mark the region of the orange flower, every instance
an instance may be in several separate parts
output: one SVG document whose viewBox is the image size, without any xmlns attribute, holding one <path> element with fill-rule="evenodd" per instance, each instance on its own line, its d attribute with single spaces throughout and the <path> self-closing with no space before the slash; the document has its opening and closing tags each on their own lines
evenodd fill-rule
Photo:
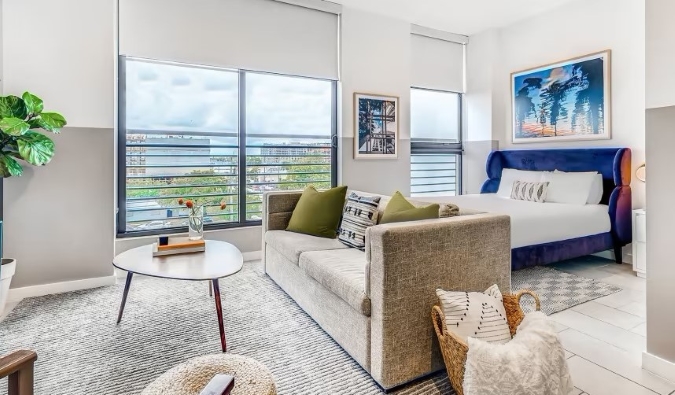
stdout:
<svg viewBox="0 0 675 395">
<path fill-rule="evenodd" d="M 185 204 L 188 208 L 192 208 L 193 206 L 193 202 L 191 200 L 187 200 L 185 203 Z"/>
<path fill-rule="evenodd" d="M 179 200 L 178 198 L 178 203 L 179 205 L 183 205 L 184 203 L 184 201 L 181 197 Z"/>
<path fill-rule="evenodd" d="M 221 202 L 220 205 L 220 209 L 223 210 L 227 207 L 227 204 L 225 202 Z"/>
</svg>

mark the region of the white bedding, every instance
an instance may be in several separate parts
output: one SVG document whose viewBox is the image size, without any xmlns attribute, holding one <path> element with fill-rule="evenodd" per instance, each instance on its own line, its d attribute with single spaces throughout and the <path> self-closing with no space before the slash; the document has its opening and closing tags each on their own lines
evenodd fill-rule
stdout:
<svg viewBox="0 0 675 395">
<path fill-rule="evenodd" d="M 609 232 L 611 228 L 610 219 L 608 213 L 608 205 L 577 205 L 554 203 L 539 203 L 516 200 L 500 197 L 495 194 L 477 194 L 456 196 L 416 198 L 417 200 L 438 203 L 452 203 L 457 205 L 461 210 L 466 209 L 510 215 L 511 219 L 511 246 L 514 248 L 564 240 Z"/>
</svg>

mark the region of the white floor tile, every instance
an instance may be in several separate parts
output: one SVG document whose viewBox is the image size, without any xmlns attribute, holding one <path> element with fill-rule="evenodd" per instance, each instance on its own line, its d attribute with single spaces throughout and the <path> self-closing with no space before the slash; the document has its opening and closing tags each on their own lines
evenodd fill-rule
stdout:
<svg viewBox="0 0 675 395">
<path fill-rule="evenodd" d="M 578 395 L 582 394 L 582 391 L 579 389 L 575 387 L 569 394 L 570 395 Z"/>
<path fill-rule="evenodd" d="M 618 310 L 620 310 L 639 317 L 646 318 L 646 303 L 636 302 L 632 302 L 622 307 L 618 307 Z"/>
<path fill-rule="evenodd" d="M 626 351 L 582 333 L 573 329 L 570 329 L 559 334 L 563 347 L 570 352 L 575 354 L 608 370 L 663 395 L 669 394 L 675 389 L 675 385 L 657 377 L 647 372 L 641 368 L 641 353 Z M 586 392 L 594 393 L 584 388 Z"/>
<path fill-rule="evenodd" d="M 647 337 L 646 336 L 646 323 L 643 323 L 631 329 L 631 332 L 635 333 L 639 335 Z"/>
<path fill-rule="evenodd" d="M 646 292 L 639 291 L 628 289 L 623 289 L 623 290 L 613 294 L 603 297 L 594 300 L 594 302 L 599 303 L 615 308 L 619 308 L 625 306 L 634 302 L 641 303 L 646 305 Z"/>
<path fill-rule="evenodd" d="M 601 367 L 578 356 L 574 356 L 567 361 L 574 385 L 583 391 L 591 395 L 654 395 L 654 392 L 612 372 Z"/>
<path fill-rule="evenodd" d="M 616 285 L 624 289 L 629 289 L 644 292 L 646 292 L 646 283 L 645 279 L 640 278 L 632 274 L 616 274 L 602 279 L 602 283 L 603 282 L 610 284 Z"/>
<path fill-rule="evenodd" d="M 581 332 L 625 350 L 640 353 L 645 350 L 646 344 L 645 338 L 637 334 L 582 314 L 573 310 L 566 310 L 549 316 L 555 321 Z"/>
<path fill-rule="evenodd" d="M 568 359 L 575 355 L 571 352 L 567 350 L 563 350 L 565 351 L 565 359 Z"/>
<path fill-rule="evenodd" d="M 554 329 L 557 333 L 559 333 L 567 329 L 568 329 L 568 327 L 562 324 L 555 321 L 553 321 Z"/>
<path fill-rule="evenodd" d="M 607 306 L 596 302 L 590 301 L 574 307 L 572 309 L 583 314 L 624 329 L 631 329 L 640 324 L 645 322 L 645 319 Z"/>
</svg>

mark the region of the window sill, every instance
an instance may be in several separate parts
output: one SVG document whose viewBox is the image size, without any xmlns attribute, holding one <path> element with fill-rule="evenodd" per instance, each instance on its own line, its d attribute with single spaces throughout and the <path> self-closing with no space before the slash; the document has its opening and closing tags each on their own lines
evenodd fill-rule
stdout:
<svg viewBox="0 0 675 395">
<path fill-rule="evenodd" d="M 158 229 L 125 233 L 118 233 L 115 240 L 154 238 L 161 235 L 187 235 L 187 227 L 183 227 L 179 228 Z M 206 225 L 204 232 L 205 235 L 225 230 L 231 230 L 244 229 L 262 226 L 262 221 L 251 221 L 244 224 L 236 223 L 222 224 Z"/>
</svg>

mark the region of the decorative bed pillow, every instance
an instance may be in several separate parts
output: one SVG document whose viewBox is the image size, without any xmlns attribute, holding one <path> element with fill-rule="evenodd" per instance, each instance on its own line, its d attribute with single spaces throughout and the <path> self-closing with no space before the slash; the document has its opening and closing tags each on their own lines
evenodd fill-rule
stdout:
<svg viewBox="0 0 675 395">
<path fill-rule="evenodd" d="M 574 174 L 577 173 L 592 174 L 594 178 L 593 177 L 593 182 L 591 185 L 591 189 L 588 196 L 586 204 L 597 205 L 601 202 L 604 191 L 603 180 L 603 176 L 597 172 L 564 172 L 559 170 L 555 170 L 554 173 L 570 173 Z"/>
<path fill-rule="evenodd" d="M 317 191 L 314 186 L 308 186 L 303 192 L 296 206 L 293 211 L 288 225 L 286 230 L 289 231 L 327 238 L 335 238 L 337 234 L 337 230 L 345 202 L 345 197 L 347 190 L 347 186 L 336 187 L 322 192 Z"/>
<path fill-rule="evenodd" d="M 495 284 L 483 292 L 452 292 L 439 289 L 436 292 L 445 318 L 445 322 L 448 330 L 467 342 L 468 337 L 476 338 L 487 342 L 503 344 L 512 340 L 501 293 Z"/>
<path fill-rule="evenodd" d="M 378 208 L 380 197 L 370 196 L 362 196 L 352 191 L 347 199 L 347 202 L 344 208 L 340 228 L 338 232 L 338 239 L 344 244 L 350 247 L 357 248 L 361 250 L 365 250 L 365 238 L 366 228 L 377 224 Z"/>
<path fill-rule="evenodd" d="M 439 204 L 431 204 L 427 206 L 417 207 L 411 203 L 398 191 L 396 191 L 386 206 L 379 223 L 382 224 L 398 222 L 404 222 L 421 220 L 439 218 L 440 212 Z"/>
<path fill-rule="evenodd" d="M 511 194 L 514 181 L 535 182 L 547 181 L 543 179 L 544 174 L 549 172 L 541 171 L 532 171 L 520 170 L 508 168 L 504 168 L 502 171 L 499 187 L 496 195 L 505 198 L 509 198 Z"/>
<path fill-rule="evenodd" d="M 510 197 L 511 199 L 543 203 L 545 202 L 549 184 L 549 182 L 533 182 L 515 181 L 513 184 L 512 191 Z"/>
</svg>

